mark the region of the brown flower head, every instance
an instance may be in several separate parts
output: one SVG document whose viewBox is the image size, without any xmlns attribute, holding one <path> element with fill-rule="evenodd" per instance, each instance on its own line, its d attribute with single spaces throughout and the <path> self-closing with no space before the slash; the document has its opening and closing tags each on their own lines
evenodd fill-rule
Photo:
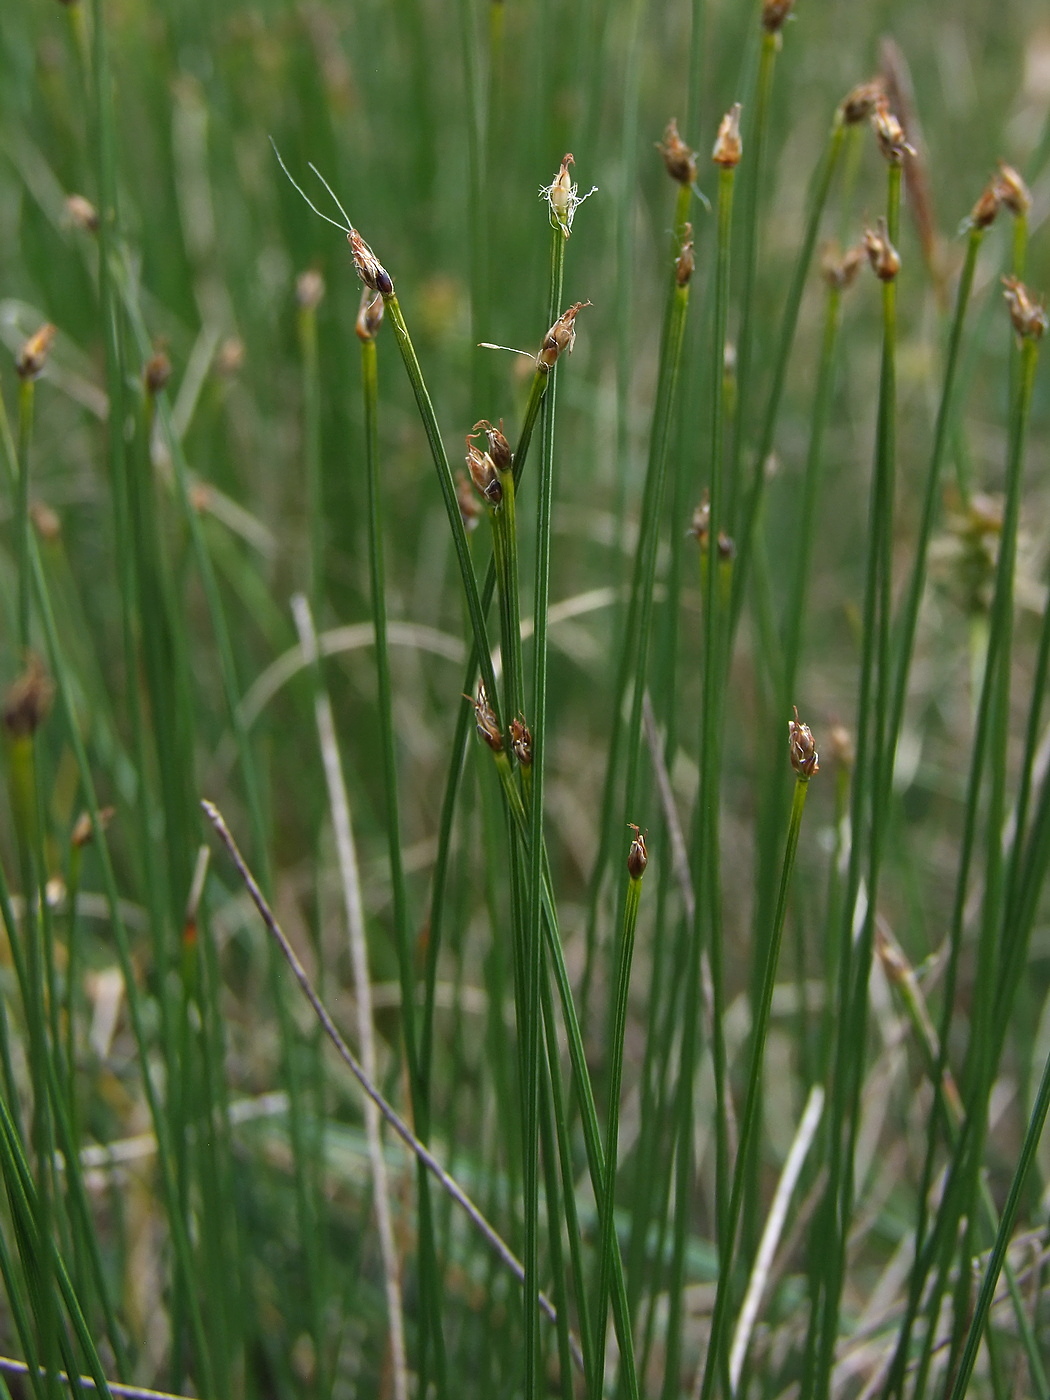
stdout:
<svg viewBox="0 0 1050 1400">
<path fill-rule="evenodd" d="M 742 154 L 742 145 L 739 122 L 742 108 L 739 102 L 734 104 L 721 121 L 712 153 L 712 162 L 725 168 L 732 168 L 739 164 Z"/>
<path fill-rule="evenodd" d="M 54 686 L 37 654 L 29 653 L 26 669 L 9 688 L 4 698 L 2 710 L 2 721 L 4 729 L 12 740 L 26 739 L 33 736 L 49 713 L 54 695 Z"/>
<path fill-rule="evenodd" d="M 476 698 L 465 696 L 474 706 L 476 729 L 478 735 L 493 752 L 498 753 L 503 752 L 503 738 L 496 715 L 488 701 L 484 684 L 479 682 Z"/>
<path fill-rule="evenodd" d="M 354 228 L 347 233 L 347 240 L 350 246 L 357 273 L 364 284 L 384 297 L 391 296 L 395 290 L 392 279 L 370 248 Z"/>
<path fill-rule="evenodd" d="M 819 771 L 818 753 L 812 733 L 808 726 L 800 721 L 797 708 L 794 706 L 794 719 L 788 721 L 789 733 L 789 749 L 791 764 L 799 778 L 806 781 Z"/>
<path fill-rule="evenodd" d="M 1016 278 L 1005 276 L 1001 279 L 1004 287 L 1004 297 L 1007 302 L 1013 325 L 1019 336 L 1025 339 L 1040 340 L 1046 331 L 1048 323 L 1047 313 L 1044 306 L 1034 300 L 1028 288 Z"/>
<path fill-rule="evenodd" d="M 662 142 L 655 144 L 663 158 L 668 174 L 679 183 L 686 186 L 693 186 L 697 177 L 697 166 L 696 155 L 680 136 L 676 120 L 672 118 L 666 127 Z"/>
<path fill-rule="evenodd" d="M 635 824 L 629 823 L 629 827 L 635 834 L 630 846 L 627 859 L 628 872 L 632 880 L 640 880 L 647 866 L 648 858 L 646 839 L 647 833 L 643 833 Z"/>
<path fill-rule="evenodd" d="M 589 301 L 575 303 L 563 313 L 546 334 L 537 358 L 538 367 L 542 370 L 549 371 L 563 352 L 571 353 L 574 347 L 576 335 L 575 318 L 580 310 L 593 304 Z"/>
<path fill-rule="evenodd" d="M 45 323 L 24 343 L 16 359 L 16 372 L 22 380 L 35 380 L 43 371 L 49 351 L 56 334 L 56 329 L 53 324 Z"/>
</svg>

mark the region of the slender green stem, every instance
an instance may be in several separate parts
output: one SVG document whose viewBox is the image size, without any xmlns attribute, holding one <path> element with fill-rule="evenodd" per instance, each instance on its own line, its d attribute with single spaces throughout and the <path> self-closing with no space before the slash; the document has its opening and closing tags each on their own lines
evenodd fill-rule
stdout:
<svg viewBox="0 0 1050 1400">
<path fill-rule="evenodd" d="M 384 301 L 392 323 L 399 349 L 414 395 L 430 448 L 450 525 L 481 672 L 490 701 L 498 715 L 497 693 L 484 613 L 460 511 L 454 482 L 434 409 L 396 294 L 392 292 Z"/>
<path fill-rule="evenodd" d="M 760 199 L 763 185 L 769 117 L 776 60 L 781 40 L 779 32 L 763 31 L 754 107 L 754 120 L 748 131 L 748 152 L 747 175 L 742 192 L 742 280 L 740 296 L 740 322 L 736 348 L 736 410 L 733 423 L 731 465 L 727 474 L 726 527 L 732 533 L 736 527 L 738 490 L 746 427 L 749 423 L 752 398 L 752 363 L 754 344 L 755 307 L 755 288 L 758 256 Z"/>
<path fill-rule="evenodd" d="M 890 677 L 890 611 L 895 459 L 896 375 L 896 277 L 883 281 L 883 338 L 875 458 L 871 490 L 871 532 L 867 564 L 857 730 L 857 754 L 852 793 L 850 857 L 840 939 L 839 1003 L 841 1007 L 829 1127 L 830 1152 L 826 1206 L 818 1216 L 823 1266 L 823 1304 L 818 1323 L 816 1395 L 825 1400 L 830 1386 L 849 1223 L 852 1216 L 854 1180 L 853 1169 L 866 1043 L 869 969 L 872 953 L 879 870 L 893 756 L 886 747 Z M 899 221 L 901 170 L 891 161 L 887 174 L 887 226 L 891 243 Z M 854 943 L 853 924 L 865 851 L 868 857 L 865 921 L 860 938 Z"/>
<path fill-rule="evenodd" d="M 525 1399 L 533 1400 L 539 1393 L 537 1324 L 531 1302 L 538 1289 L 538 1188 L 540 1041 L 540 1007 L 539 986 L 542 969 L 542 896 L 544 868 L 544 819 L 548 649 L 547 641 L 557 365 L 550 369 L 550 382 L 543 400 L 541 454 L 537 506 L 532 697 L 531 715 L 532 733 L 531 797 L 526 895 L 524 1068 L 525 1158 L 524 1192 L 525 1224 L 524 1252 L 526 1307 L 525 1360 Z M 566 238 L 560 226 L 555 226 L 551 238 L 551 323 L 561 302 Z"/>
<path fill-rule="evenodd" d="M 727 1359 L 724 1353 L 728 1335 L 727 1326 L 732 1298 L 734 1271 L 734 1250 L 744 1197 L 744 1188 L 749 1179 L 749 1158 L 757 1141 L 765 1049 L 790 887 L 796 856 L 809 779 L 798 774 L 795 784 L 774 920 L 768 944 L 761 994 L 752 1039 L 751 1061 L 725 1234 L 720 1243 L 720 1263 L 712 1322 L 700 1399 L 707 1400 L 713 1394 L 716 1381 L 721 1375 L 726 1400 L 732 1392 L 725 1388 Z"/>
<path fill-rule="evenodd" d="M 606 1320 L 614 1253 L 615 1187 L 618 1157 L 619 1122 L 624 1043 L 636 927 L 641 895 L 642 875 L 629 874 L 623 912 L 610 1024 L 609 1103 L 606 1132 L 604 1189 L 599 1204 L 599 1281 L 596 1315 L 598 1365 L 592 1378 L 591 1394 L 594 1400 L 600 1400 L 603 1391 Z"/>
<path fill-rule="evenodd" d="M 735 631 L 743 604 L 750 560 L 766 477 L 766 463 L 774 444 L 781 402 L 786 381 L 801 302 L 827 199 L 841 160 L 847 131 L 841 112 L 837 110 L 811 186 L 805 231 L 785 300 L 773 369 L 773 375 L 746 497 L 736 537 L 737 554 L 733 574 L 733 596 L 731 612 L 731 632 Z"/>
<path fill-rule="evenodd" d="M 995 1243 L 988 1261 L 967 1335 L 965 1346 L 948 1400 L 962 1400 L 967 1390 L 984 1328 L 993 1299 L 999 1275 L 1004 1263 L 1027 1175 L 1037 1150 L 1050 1104 L 1050 1057 L 1048 1057 L 1032 1112 L 1026 1130 L 1020 1154 L 1000 1221 Z"/>
<path fill-rule="evenodd" d="M 31 600 L 32 594 L 31 568 L 29 561 L 30 537 L 29 501 L 30 497 L 30 463 L 33 429 L 35 394 L 34 377 L 28 376 L 19 381 L 18 406 L 18 470 L 15 518 L 18 576 L 18 636 L 19 646 L 24 656 L 30 645 Z"/>
</svg>

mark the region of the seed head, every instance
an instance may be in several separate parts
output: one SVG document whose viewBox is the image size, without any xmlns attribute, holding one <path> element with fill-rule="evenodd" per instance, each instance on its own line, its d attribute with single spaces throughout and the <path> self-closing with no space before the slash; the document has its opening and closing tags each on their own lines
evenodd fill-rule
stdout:
<svg viewBox="0 0 1050 1400">
<path fill-rule="evenodd" d="M 393 280 L 355 228 L 347 233 L 347 238 L 358 275 L 364 284 L 384 297 L 392 296 L 394 289 Z"/>
<path fill-rule="evenodd" d="M 902 164 L 905 154 L 916 155 L 914 148 L 908 143 L 900 121 L 890 108 L 889 102 L 885 95 L 880 94 L 875 101 L 874 108 L 871 114 L 871 123 L 883 155 L 892 164 Z"/>
<path fill-rule="evenodd" d="M 873 79 L 855 86 L 843 99 L 839 109 L 842 121 L 847 125 L 856 125 L 866 120 L 872 115 L 877 101 L 883 94 L 883 86 L 880 79 Z"/>
<path fill-rule="evenodd" d="M 511 746 L 520 764 L 526 767 L 531 766 L 533 761 L 532 744 L 532 734 L 521 715 L 512 719 L 509 726 L 510 730 Z"/>
<path fill-rule="evenodd" d="M 855 760 L 855 750 L 852 736 L 847 728 L 839 723 L 831 728 L 829 739 L 833 761 L 848 770 L 853 768 Z"/>
<path fill-rule="evenodd" d="M 885 218 L 880 216 L 875 230 L 867 229 L 864 235 L 864 244 L 872 267 L 877 277 L 884 282 L 893 281 L 898 275 L 901 263 L 899 254 L 889 239 L 888 231 Z"/>
<path fill-rule="evenodd" d="M 487 420 L 479 420 L 472 430 L 472 436 L 484 431 L 489 445 L 488 454 L 498 473 L 504 473 L 512 469 L 513 457 L 509 443 L 502 431 L 502 418 L 498 429 Z"/>
<path fill-rule="evenodd" d="M 794 719 L 788 721 L 789 735 L 789 749 L 791 764 L 799 778 L 806 781 L 819 771 L 818 753 L 812 733 L 808 726 L 799 720 L 798 709 L 794 706 Z"/>
<path fill-rule="evenodd" d="M 308 311 L 315 310 L 325 295 L 325 285 L 322 275 L 314 269 L 309 269 L 298 275 L 296 282 L 296 303 L 300 309 Z"/>
<path fill-rule="evenodd" d="M 708 492 L 705 490 L 701 499 L 694 511 L 689 529 L 687 533 L 695 539 L 702 549 L 706 549 L 708 540 L 710 519 L 710 504 Z"/>
<path fill-rule="evenodd" d="M 740 134 L 739 123 L 742 108 L 739 102 L 734 104 L 721 121 L 712 153 L 713 162 L 725 168 L 732 168 L 739 164 L 742 154 L 742 143 Z"/>
<path fill-rule="evenodd" d="M 483 452 L 473 444 L 473 433 L 466 437 L 466 465 L 475 487 L 494 509 L 502 502 L 503 490 L 493 459 L 488 452 Z"/>
<path fill-rule="evenodd" d="M 469 533 L 476 529 L 481 517 L 481 507 L 466 473 L 461 471 L 456 474 L 456 493 L 461 517 L 465 530 Z"/>
<path fill-rule="evenodd" d="M 23 345 L 16 360 L 16 372 L 22 380 L 32 380 L 38 378 L 45 365 L 51 345 L 56 334 L 56 326 L 45 322 Z"/>
<path fill-rule="evenodd" d="M 1047 330 L 1048 318 L 1044 306 L 1034 300 L 1029 290 L 1017 278 L 1004 276 L 1001 280 L 1004 286 L 1004 296 L 1007 302 L 1013 326 L 1021 338 L 1038 341 Z"/>
<path fill-rule="evenodd" d="M 2 724 L 9 737 L 13 740 L 32 738 L 49 713 L 54 693 L 54 686 L 37 654 L 29 653 L 26 670 L 10 687 L 5 695 L 2 710 Z"/>
<path fill-rule="evenodd" d="M 98 211 L 90 201 L 80 194 L 72 194 L 66 199 L 65 208 L 66 216 L 69 222 L 73 227 L 85 232 L 96 233 L 99 227 L 99 218 Z"/>
<path fill-rule="evenodd" d="M 635 834 L 630 846 L 627 859 L 627 867 L 629 875 L 632 880 L 640 880 L 646 869 L 648 858 L 646 840 L 647 832 L 643 833 L 635 824 L 629 823 L 629 827 Z"/>
<path fill-rule="evenodd" d="M 1026 183 L 1015 168 L 1000 161 L 997 187 L 1001 201 L 1015 216 L 1024 217 L 1030 210 L 1032 202 L 1032 195 Z"/>
<path fill-rule="evenodd" d="M 678 286 L 686 286 L 691 280 L 695 267 L 695 256 L 692 223 L 686 223 L 683 228 L 683 239 L 678 257 L 675 266 L 675 278 Z"/>
<path fill-rule="evenodd" d="M 763 6 L 762 21 L 763 28 L 769 33 L 779 33 L 787 19 L 794 5 L 794 0 L 764 0 Z"/>
<path fill-rule="evenodd" d="M 479 683 L 476 697 L 473 701 L 477 734 L 494 753 L 503 752 L 503 738 L 496 715 L 489 704 L 483 683 Z"/>
<path fill-rule="evenodd" d="M 562 160 L 559 170 L 550 184 L 539 189 L 539 197 L 547 201 L 549 208 L 551 226 L 560 229 L 565 237 L 569 237 L 576 211 L 580 205 L 596 191 L 597 187 L 593 185 L 586 195 L 580 196 L 577 185 L 573 182 L 568 170 L 575 162 L 572 153 L 566 153 Z"/>
<path fill-rule="evenodd" d="M 359 339 L 364 342 L 373 340 L 383 319 L 386 304 L 380 295 L 365 286 L 362 291 L 358 314 L 355 323 L 355 331 Z"/>
<path fill-rule="evenodd" d="M 969 221 L 971 228 L 986 229 L 995 221 L 1003 201 L 1002 191 L 998 177 L 989 181 L 971 210 Z"/>
<path fill-rule="evenodd" d="M 75 847 L 82 848 L 93 840 L 94 831 L 90 816 L 87 812 L 82 812 L 75 823 L 71 833 L 71 844 Z M 100 808 L 98 813 L 99 821 L 102 830 L 106 829 L 115 814 L 115 808 L 111 806 Z"/>
<path fill-rule="evenodd" d="M 854 245 L 841 254 L 837 244 L 831 243 L 825 247 L 822 259 L 821 269 L 825 281 L 828 285 L 841 291 L 851 286 L 866 255 L 865 245 Z"/>
<path fill-rule="evenodd" d="M 679 134 L 676 119 L 672 118 L 666 127 L 662 143 L 657 143 L 656 147 L 661 153 L 668 173 L 672 179 L 685 186 L 691 186 L 695 183 L 697 176 L 696 154 L 687 145 Z"/>
<path fill-rule="evenodd" d="M 143 371 L 143 380 L 147 393 L 152 397 L 156 397 L 166 386 L 172 376 L 172 365 L 166 354 L 162 351 L 157 351 L 147 362 Z"/>
<path fill-rule="evenodd" d="M 561 353 L 571 353 L 575 343 L 576 335 L 574 322 L 579 310 L 593 304 L 589 301 L 576 303 L 564 312 L 545 335 L 537 360 L 538 369 L 548 371 L 553 367 Z"/>
</svg>

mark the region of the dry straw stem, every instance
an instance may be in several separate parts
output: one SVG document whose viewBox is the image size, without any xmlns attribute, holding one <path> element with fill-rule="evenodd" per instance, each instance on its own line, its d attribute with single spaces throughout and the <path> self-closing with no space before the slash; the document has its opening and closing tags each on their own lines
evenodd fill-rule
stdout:
<svg viewBox="0 0 1050 1400">
<path fill-rule="evenodd" d="M 325 1033 L 367 1097 L 410 1151 L 424 1164 L 451 1198 L 461 1207 L 486 1242 L 519 1282 L 524 1282 L 524 1266 L 462 1188 L 423 1143 L 418 1140 L 406 1123 L 375 1086 L 345 1041 L 315 989 L 245 861 L 218 807 L 208 800 L 201 800 L 201 807 L 226 849 L 255 907 L 286 961 Z M 557 1310 L 543 1291 L 537 1294 L 537 1306 L 552 1323 L 557 1323 Z M 583 1370 L 583 1359 L 577 1338 L 572 1337 L 573 1360 Z"/>
<path fill-rule="evenodd" d="M 308 602 L 302 594 L 292 598 L 292 608 L 303 654 L 316 673 L 315 715 L 327 787 L 346 917 L 354 981 L 362 1068 L 370 1081 L 376 1082 L 376 1060 L 371 989 L 363 904 L 350 810 L 330 699 L 320 679 L 318 641 Z M 390 1192 L 383 1149 L 379 1109 L 370 1099 L 364 1105 L 370 1164 L 373 1176 L 375 1209 L 386 1292 L 395 1400 L 408 1400 L 408 1379 L 398 1258 L 390 1204 Z"/>
</svg>

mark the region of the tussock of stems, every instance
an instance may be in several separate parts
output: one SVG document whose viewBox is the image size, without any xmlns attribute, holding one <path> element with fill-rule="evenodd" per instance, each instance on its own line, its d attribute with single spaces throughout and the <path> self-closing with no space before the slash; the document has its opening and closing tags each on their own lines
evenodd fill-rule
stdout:
<svg viewBox="0 0 1050 1400">
<path fill-rule="evenodd" d="M 696 153 L 684 142 L 679 133 L 676 119 L 672 118 L 666 127 L 662 142 L 656 143 L 656 147 L 661 153 L 668 173 L 672 179 L 685 186 L 692 186 L 697 178 L 697 166 Z"/>
<path fill-rule="evenodd" d="M 487 451 L 483 452 L 473 444 L 473 433 L 466 437 L 466 465 L 472 481 L 477 490 L 494 509 L 501 503 L 503 496 L 503 488 L 492 457 Z"/>
<path fill-rule="evenodd" d="M 779 33 L 794 8 L 795 0 L 764 0 L 762 15 L 762 26 L 769 33 Z"/>
<path fill-rule="evenodd" d="M 866 229 L 864 236 L 864 244 L 872 269 L 881 281 L 892 281 L 897 277 L 901 265 L 900 256 L 890 240 L 885 218 L 880 216 L 876 229 Z"/>
<path fill-rule="evenodd" d="M 800 779 L 807 781 L 819 771 L 819 757 L 812 733 L 808 725 L 800 721 L 797 707 L 794 707 L 794 718 L 788 721 L 789 735 L 789 750 L 791 765 Z"/>
<path fill-rule="evenodd" d="M 385 308 L 383 298 L 366 287 L 363 289 L 355 325 L 355 333 L 362 342 L 374 340 L 383 319 Z"/>
<path fill-rule="evenodd" d="M 630 846 L 627 858 L 627 869 L 632 880 L 640 880 L 645 872 L 648 861 L 647 842 L 646 844 L 647 832 L 643 833 L 634 823 L 628 823 L 629 827 L 635 834 Z"/>
<path fill-rule="evenodd" d="M 498 429 L 489 420 L 481 419 L 473 426 L 471 437 L 483 431 L 488 439 L 488 455 L 497 472 L 502 474 L 511 470 L 513 463 L 513 457 L 509 443 L 502 430 L 502 418 Z"/>
<path fill-rule="evenodd" d="M 712 162 L 724 168 L 732 168 L 739 164 L 742 156 L 742 143 L 739 124 L 742 109 L 741 104 L 737 101 L 721 120 L 712 154 Z"/>
<path fill-rule="evenodd" d="M 675 266 L 675 278 L 678 286 L 685 286 L 691 281 L 695 268 L 695 255 L 692 224 L 687 222 L 683 228 L 683 240 Z"/>
<path fill-rule="evenodd" d="M 888 161 L 894 164 L 901 164 L 906 154 L 915 156 L 916 152 L 908 142 L 903 128 L 897 116 L 893 112 L 886 96 L 881 94 L 876 98 L 870 118 L 881 152 Z"/>
<path fill-rule="evenodd" d="M 1005 276 L 1001 279 L 1004 287 L 1004 297 L 1007 302 L 1012 323 L 1018 335 L 1023 339 L 1040 340 L 1045 333 L 1048 325 L 1047 313 L 1043 305 L 1034 300 L 1028 288 L 1015 277 Z"/>
<path fill-rule="evenodd" d="M 589 301 L 576 303 L 564 311 L 545 336 L 537 357 L 537 364 L 540 369 L 546 371 L 553 367 L 562 353 L 571 353 L 574 347 L 576 338 L 575 319 L 580 310 L 593 304 Z"/>
<path fill-rule="evenodd" d="M 69 195 L 65 204 L 65 210 L 68 221 L 73 227 L 85 232 L 96 233 L 99 227 L 99 217 L 97 209 L 87 198 L 78 194 Z"/>
<path fill-rule="evenodd" d="M 512 749 L 520 764 L 526 767 L 530 766 L 533 760 L 531 732 L 520 715 L 511 720 L 509 728 Z"/>
<path fill-rule="evenodd" d="M 325 295 L 325 285 L 322 275 L 314 269 L 309 269 L 298 275 L 296 282 L 296 302 L 299 308 L 305 310 L 315 310 Z"/>
<path fill-rule="evenodd" d="M 573 182 L 568 170 L 575 162 L 572 153 L 566 153 L 557 174 L 549 185 L 540 188 L 539 197 L 546 200 L 549 206 L 551 226 L 560 229 L 565 237 L 569 237 L 577 208 L 598 189 L 595 185 L 583 196 L 579 195 L 577 184 Z"/>
<path fill-rule="evenodd" d="M 50 323 L 45 323 L 24 343 L 16 359 L 16 372 L 22 380 L 31 380 L 37 378 L 44 369 L 50 348 L 56 335 L 56 327 Z"/>
<path fill-rule="evenodd" d="M 880 79 L 871 79 L 854 87 L 843 100 L 839 109 L 842 121 L 847 125 L 857 125 L 872 116 L 878 101 L 883 95 L 883 85 Z"/>
<path fill-rule="evenodd" d="M 163 352 L 156 352 L 147 362 L 143 371 L 143 380 L 147 393 L 154 397 L 163 391 L 170 380 L 172 373 L 172 365 L 167 355 Z"/>
<path fill-rule="evenodd" d="M 479 737 L 494 753 L 501 753 L 504 747 L 503 736 L 495 713 L 489 703 L 484 685 L 479 682 L 476 697 L 465 696 L 474 706 L 476 730 Z"/>
<path fill-rule="evenodd" d="M 841 291 L 846 289 L 852 285 L 867 254 L 866 246 L 859 244 L 851 246 L 845 253 L 840 252 L 837 244 L 831 243 L 825 247 L 821 262 L 821 270 L 823 278 L 828 285 Z"/>
<path fill-rule="evenodd" d="M 33 736 L 47 717 L 54 697 L 54 686 L 39 656 L 35 653 L 29 653 L 26 669 L 9 688 L 3 702 L 2 712 L 2 723 L 5 731 L 12 740 L 29 738 Z"/>
</svg>

